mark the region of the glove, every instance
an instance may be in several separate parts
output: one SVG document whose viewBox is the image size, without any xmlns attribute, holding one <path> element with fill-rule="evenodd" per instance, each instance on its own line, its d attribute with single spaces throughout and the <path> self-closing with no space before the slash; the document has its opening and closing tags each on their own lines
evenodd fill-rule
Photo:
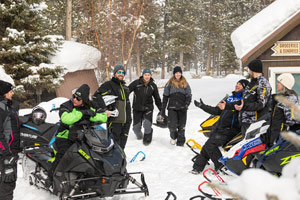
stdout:
<svg viewBox="0 0 300 200">
<path fill-rule="evenodd" d="M 15 182 L 17 178 L 17 172 L 16 168 L 17 158 L 13 156 L 7 156 L 9 157 L 5 157 L 4 162 L 4 167 L 2 177 L 2 181 L 8 183 Z"/>
<path fill-rule="evenodd" d="M 199 102 L 195 100 L 194 101 L 195 106 L 200 108 L 204 103 L 203 102 L 201 98 L 200 97 L 200 101 Z"/>
<path fill-rule="evenodd" d="M 84 109 L 86 110 L 81 110 L 81 112 L 83 115 L 84 116 L 93 117 L 97 114 L 95 112 L 90 109 Z"/>
</svg>

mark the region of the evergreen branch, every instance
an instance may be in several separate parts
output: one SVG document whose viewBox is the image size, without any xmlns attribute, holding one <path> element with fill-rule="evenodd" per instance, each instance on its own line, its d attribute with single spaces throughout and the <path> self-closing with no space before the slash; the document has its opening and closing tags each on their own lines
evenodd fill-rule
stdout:
<svg viewBox="0 0 300 200">
<path fill-rule="evenodd" d="M 238 194 L 219 184 L 212 183 L 208 183 L 208 184 L 211 188 L 215 188 L 218 189 L 223 192 L 235 199 L 238 200 L 245 200 L 247 199 L 243 197 Z"/>
<path fill-rule="evenodd" d="M 284 104 L 294 110 L 295 119 L 299 121 L 300 123 L 300 110 L 298 106 L 297 108 L 297 105 L 290 101 L 286 98 L 285 97 L 280 95 L 276 95 L 275 97 L 275 101 L 276 100 Z"/>
</svg>

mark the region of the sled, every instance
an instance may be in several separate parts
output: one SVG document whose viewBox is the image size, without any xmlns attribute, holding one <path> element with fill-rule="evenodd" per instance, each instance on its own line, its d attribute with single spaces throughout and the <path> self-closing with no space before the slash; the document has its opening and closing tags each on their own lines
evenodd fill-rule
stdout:
<svg viewBox="0 0 300 200">
<path fill-rule="evenodd" d="M 212 116 L 208 117 L 205 121 L 200 124 L 200 126 L 202 129 L 203 130 L 198 130 L 199 133 L 203 133 L 206 137 L 210 137 L 209 136 L 211 133 L 215 128 L 219 119 L 220 119 L 220 116 L 219 115 L 215 116 L 217 115 L 210 115 Z"/>
</svg>

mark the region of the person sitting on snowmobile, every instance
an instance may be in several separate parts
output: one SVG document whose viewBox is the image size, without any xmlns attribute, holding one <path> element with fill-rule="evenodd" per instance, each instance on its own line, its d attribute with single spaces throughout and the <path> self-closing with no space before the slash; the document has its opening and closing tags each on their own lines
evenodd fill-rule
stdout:
<svg viewBox="0 0 300 200">
<path fill-rule="evenodd" d="M 218 161 L 222 155 L 218 147 L 225 144 L 229 141 L 240 132 L 240 127 L 238 121 L 238 111 L 232 110 L 221 110 L 218 106 L 214 107 L 207 105 L 203 103 L 200 97 L 200 102 L 194 101 L 195 106 L 200 108 L 206 112 L 210 114 L 216 115 L 220 115 L 220 119 L 217 123 L 216 129 L 211 133 L 209 138 L 204 145 L 200 153 L 196 157 L 193 167 L 192 174 L 197 174 L 201 173 L 210 159 L 213 161 L 216 171 L 223 165 Z M 244 89 L 249 83 L 246 79 L 241 79 L 236 83 L 235 90 L 231 93 L 233 94 L 225 99 L 227 103 L 241 100 Z"/>
<path fill-rule="evenodd" d="M 273 110 L 270 127 L 266 133 L 260 136 L 260 137 L 262 141 L 268 147 L 272 147 L 276 139 L 280 136 L 280 132 L 287 129 L 292 130 L 296 130 L 300 129 L 300 124 L 296 120 L 294 117 L 294 112 L 291 108 L 280 102 L 275 102 L 275 104 Z M 284 73 L 277 77 L 277 91 L 280 93 L 276 95 L 281 95 L 283 96 L 291 102 L 293 102 L 296 106 L 298 103 L 298 94 L 292 89 L 294 85 L 295 81 L 295 80 L 292 74 L 288 73 Z"/>
<path fill-rule="evenodd" d="M 76 91 L 72 96 L 72 99 L 62 104 L 61 105 L 59 110 L 60 122 L 60 127 L 59 127 L 54 146 L 57 152 L 53 163 L 49 172 L 49 179 L 51 180 L 46 183 L 51 184 L 53 177 L 54 170 L 65 153 L 72 145 L 76 140 L 81 140 L 83 136 L 78 130 L 80 130 L 83 128 L 82 125 L 78 125 L 79 122 L 83 120 L 88 120 L 91 122 L 96 122 L 105 123 L 110 115 L 110 111 L 106 111 L 101 113 L 96 113 L 94 108 L 93 108 L 89 99 L 90 87 L 86 84 L 82 84 Z"/>
<path fill-rule="evenodd" d="M 161 110 L 162 105 L 157 86 L 154 82 L 153 78 L 151 76 L 152 72 L 149 68 L 145 68 L 142 73 L 142 76 L 138 79 L 132 82 L 129 86 L 130 92 L 134 91 L 133 105 L 132 103 L 133 113 L 133 130 L 138 140 L 143 139 L 143 145 L 149 145 L 152 140 L 153 129 L 151 128 L 152 124 L 153 112 L 154 107 L 153 104 L 153 98 L 158 109 Z M 142 123 L 144 127 L 144 136 L 141 130 Z"/>
<path fill-rule="evenodd" d="M 218 104 L 219 108 L 229 110 L 235 110 L 239 111 L 239 122 L 241 126 L 241 131 L 243 135 L 244 135 L 251 124 L 252 123 L 263 118 L 269 120 L 271 112 L 270 103 L 271 99 L 271 91 L 272 89 L 268 80 L 264 76 L 262 72 L 263 68 L 262 62 L 259 60 L 252 60 L 248 66 L 249 70 L 249 74 L 251 78 L 250 82 L 245 89 L 242 100 L 234 102 L 228 103 L 224 102 Z"/>
</svg>

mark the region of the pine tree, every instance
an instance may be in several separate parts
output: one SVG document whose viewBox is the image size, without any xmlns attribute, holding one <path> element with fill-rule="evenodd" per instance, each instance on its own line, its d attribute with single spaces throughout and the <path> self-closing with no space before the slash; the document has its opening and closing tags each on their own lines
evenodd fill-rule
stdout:
<svg viewBox="0 0 300 200">
<path fill-rule="evenodd" d="M 50 63 L 48 56 L 53 54 L 56 49 L 58 44 L 57 40 L 47 36 L 46 22 L 42 15 L 45 5 L 41 0 L 33 0 L 29 1 L 21 0 L 3 0 L 0 5 L 0 65 L 3 65 L 6 72 L 8 74 L 12 77 L 16 85 L 22 85 L 25 91 L 26 99 L 33 99 L 35 94 L 39 97 L 44 90 L 51 91 L 55 89 L 59 82 L 59 76 L 62 72 L 62 68 L 50 65 L 46 65 Z M 34 104 L 33 100 L 30 104 Z"/>
</svg>

